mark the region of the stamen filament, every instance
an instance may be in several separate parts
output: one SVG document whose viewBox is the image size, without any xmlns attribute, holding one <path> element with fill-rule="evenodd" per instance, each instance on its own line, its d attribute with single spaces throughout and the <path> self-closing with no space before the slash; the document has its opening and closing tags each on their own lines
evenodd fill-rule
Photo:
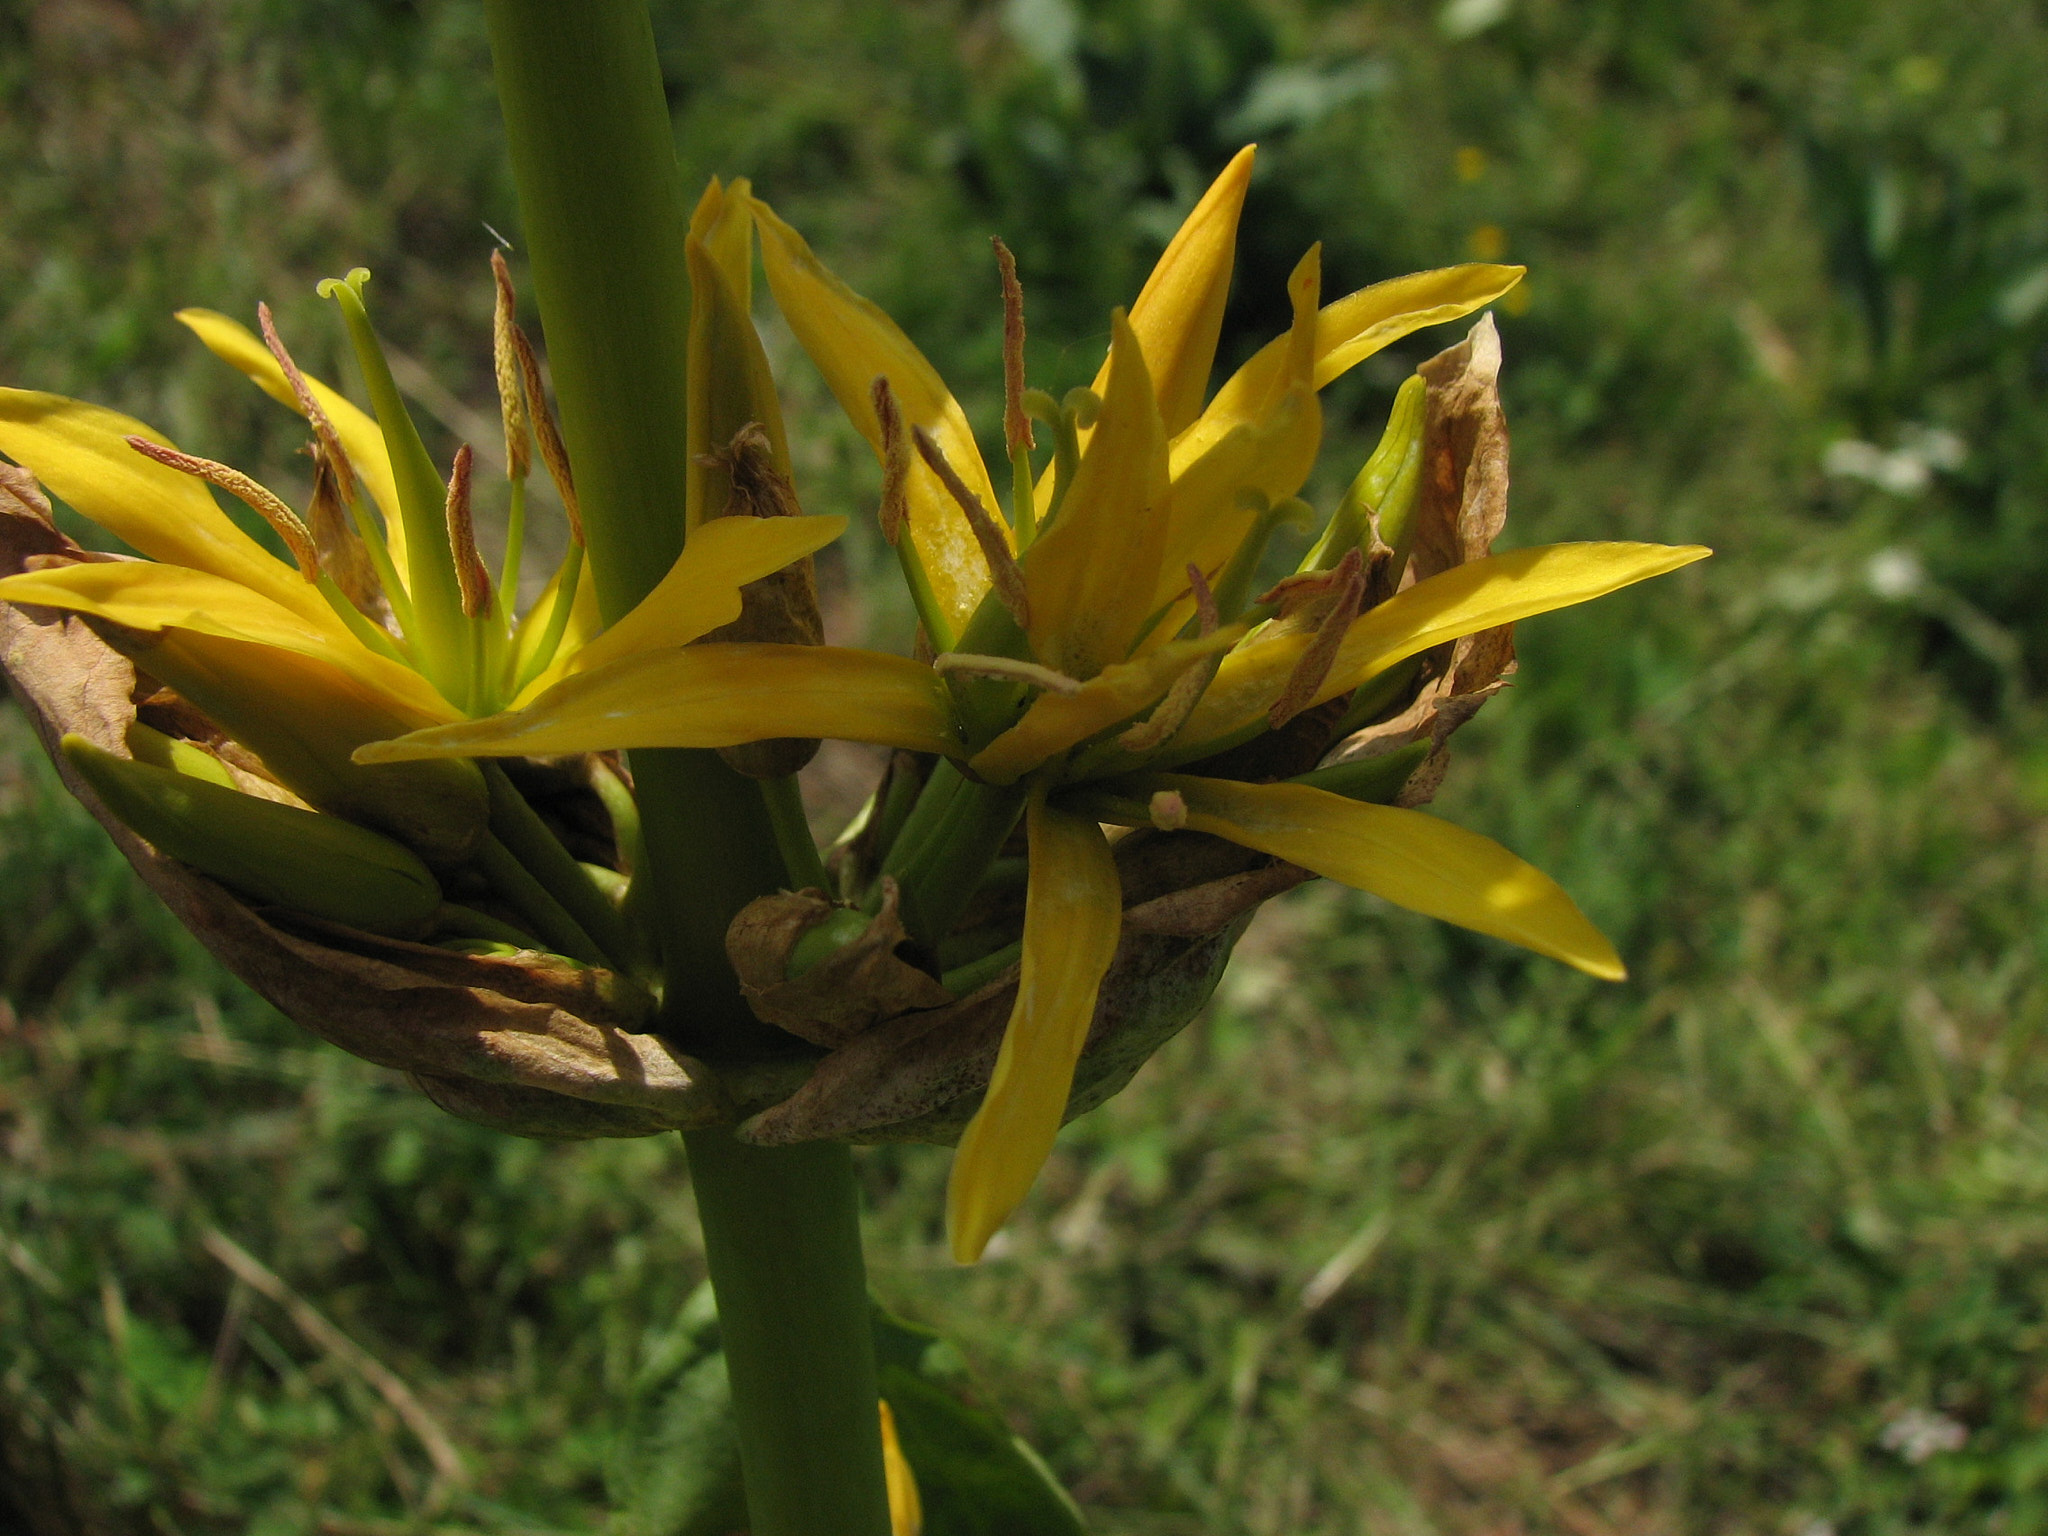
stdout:
<svg viewBox="0 0 2048 1536">
<path fill-rule="evenodd" d="M 963 512 L 976 538 L 990 572 L 992 588 L 1023 630 L 1030 630 L 1029 603 L 1023 575 L 1003 529 L 974 492 L 958 475 L 933 437 L 919 425 L 910 433 L 920 456 L 938 478 Z"/>
<path fill-rule="evenodd" d="M 941 674 L 996 678 L 1006 681 L 1024 683 L 1058 695 L 1071 696 L 1082 691 L 1083 683 L 1051 668 L 1020 659 L 955 651 L 936 657 L 932 668 Z"/>
<path fill-rule="evenodd" d="M 318 589 L 329 605 L 359 642 L 375 652 L 409 667 L 412 663 L 389 633 L 363 613 L 329 576 L 322 574 L 317 581 Z"/>
<path fill-rule="evenodd" d="M 313 535 L 304 522 L 276 495 L 244 473 L 229 466 L 178 451 L 131 434 L 125 440 L 133 450 L 158 463 L 206 481 L 236 497 L 264 520 L 286 545 L 303 579 L 310 584 L 319 581 L 320 561 Z"/>
</svg>

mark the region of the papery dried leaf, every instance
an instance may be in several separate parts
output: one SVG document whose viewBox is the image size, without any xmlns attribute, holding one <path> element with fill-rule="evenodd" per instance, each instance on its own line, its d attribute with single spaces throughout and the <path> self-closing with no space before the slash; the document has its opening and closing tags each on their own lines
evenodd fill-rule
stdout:
<svg viewBox="0 0 2048 1536">
<path fill-rule="evenodd" d="M 898 888 L 885 876 L 883 905 L 859 937 L 794 979 L 786 977 L 790 958 L 802 936 L 840 910 L 817 891 L 776 893 L 753 901 L 736 916 L 727 932 L 727 949 L 748 1004 L 758 1018 L 826 1048 L 838 1048 L 883 1020 L 914 1010 L 939 1008 L 954 998 L 937 980 L 896 953 L 909 937 L 900 917 Z"/>
<path fill-rule="evenodd" d="M 136 677 L 130 663 L 72 615 L 0 604 L 0 654 L 13 689 L 70 790 L 101 823 L 143 879 L 201 942 L 264 998 L 313 1033 L 374 1063 L 436 1079 L 462 1079 L 485 1085 L 466 1096 L 442 1089 L 452 1101 L 499 1106 L 493 1124 L 538 1136 L 637 1134 L 730 1121 L 737 1110 L 701 1065 L 636 1027 L 649 1010 L 645 993 L 625 979 L 550 956 L 482 957 L 371 935 L 294 914 L 252 907 L 187 867 L 159 856 L 101 806 L 53 747 L 64 732 L 74 732 L 110 751 L 125 752 L 125 732 L 135 713 Z M 0 508 L 0 573 L 12 573 L 33 553 L 61 553 L 69 541 L 39 520 Z M 562 1101 L 522 1121 L 516 1113 L 522 1094 L 484 1090 L 525 1090 Z"/>
</svg>

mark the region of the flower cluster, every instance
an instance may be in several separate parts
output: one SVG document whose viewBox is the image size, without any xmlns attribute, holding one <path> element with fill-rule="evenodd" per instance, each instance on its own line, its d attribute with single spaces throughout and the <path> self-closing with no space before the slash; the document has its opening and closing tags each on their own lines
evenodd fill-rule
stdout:
<svg viewBox="0 0 2048 1536">
<path fill-rule="evenodd" d="M 1554 882 L 1487 839 L 1398 805 L 1383 762 L 1315 764 L 1330 744 L 1412 703 L 1424 658 L 1491 636 L 1491 675 L 1456 691 L 1479 696 L 1507 665 L 1506 626 L 1693 562 L 1707 550 L 1609 542 L 1485 553 L 1505 504 L 1505 444 L 1492 391 L 1499 346 L 1487 322 L 1428 379 L 1403 389 L 1384 440 L 1299 571 L 1261 592 L 1259 578 L 1275 528 L 1304 513 L 1298 498 L 1321 445 L 1320 388 L 1410 331 L 1479 311 L 1520 279 L 1520 268 L 1471 265 L 1397 279 L 1321 305 L 1318 250 L 1310 250 L 1289 281 L 1292 327 L 1207 394 L 1252 152 L 1243 152 L 1191 213 L 1130 310 L 1113 315 L 1109 354 L 1093 386 L 1056 401 L 1024 384 L 1022 298 L 1004 252 L 1011 497 L 1005 518 L 964 411 L 901 329 L 827 270 L 795 231 L 743 188 L 715 189 L 728 272 L 750 269 L 753 231 L 781 312 L 882 464 L 882 517 L 918 607 L 927 660 L 841 647 L 763 643 L 641 649 L 548 685 L 506 712 L 421 729 L 356 753 L 366 764 L 657 747 L 728 747 L 770 736 L 826 736 L 883 744 L 936 762 L 887 830 L 873 876 L 846 893 L 856 910 L 789 951 L 794 972 L 898 904 L 912 953 L 939 954 L 1022 823 L 1027 890 L 1008 1022 L 981 1105 L 960 1139 L 948 1215 L 956 1257 L 971 1262 L 1023 1197 L 1052 1145 L 1119 941 L 1124 901 L 1108 826 L 1205 833 L 1610 978 L 1624 974 L 1614 951 Z M 1245 765 L 1307 720 L 1310 762 L 1278 771 Z M 1450 522 L 1424 516 L 1432 476 L 1453 478 Z M 761 410 L 764 385 L 742 378 L 729 391 L 736 414 Z M 1035 422 L 1054 438 L 1048 464 L 1034 465 Z M 743 324 L 742 284 L 727 283 L 731 321 Z"/>
</svg>

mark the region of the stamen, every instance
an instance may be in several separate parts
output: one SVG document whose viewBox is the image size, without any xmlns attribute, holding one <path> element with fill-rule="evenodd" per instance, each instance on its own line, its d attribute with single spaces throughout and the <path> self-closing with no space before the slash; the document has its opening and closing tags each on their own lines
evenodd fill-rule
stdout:
<svg viewBox="0 0 2048 1536">
<path fill-rule="evenodd" d="M 1024 579 L 1004 533 L 976 495 L 957 474 L 933 438 L 922 426 L 912 428 L 912 436 L 920 456 L 939 479 L 960 507 L 976 537 L 990 571 L 992 588 L 1022 629 L 1030 629 L 1029 604 Z"/>
<path fill-rule="evenodd" d="M 203 479 L 241 500 L 268 523 L 288 548 L 303 580 L 316 584 L 321 572 L 317 546 L 307 526 L 281 499 L 247 475 L 226 465 L 183 453 L 132 434 L 125 439 L 131 449 L 167 467 Z"/>
<path fill-rule="evenodd" d="M 1025 326 L 1022 291 L 1013 254 L 998 236 L 991 239 L 1000 270 L 1004 311 L 1005 440 L 1009 452 L 1013 457 L 1021 450 L 1028 451 L 1036 447 L 1030 418 L 1024 409 L 1025 379 Z"/>
<path fill-rule="evenodd" d="M 1176 677 L 1166 694 L 1147 719 L 1123 732 L 1116 740 L 1117 747 L 1132 753 L 1148 753 L 1162 746 L 1177 733 L 1193 711 L 1220 667 L 1223 654 L 1217 653 L 1197 660 Z"/>
<path fill-rule="evenodd" d="M 272 313 L 266 302 L 259 301 L 257 310 L 260 328 L 266 345 L 287 379 L 302 411 L 329 457 L 338 481 L 338 488 L 344 502 L 355 502 L 357 493 L 353 468 L 334 428 L 303 375 L 282 342 L 275 327 Z"/>
<path fill-rule="evenodd" d="M 1152 825 L 1162 831 L 1180 830 L 1186 824 L 1188 811 L 1184 797 L 1176 790 L 1159 790 L 1151 796 L 1148 807 L 1148 813 Z"/>
<path fill-rule="evenodd" d="M 877 376 L 870 389 L 882 442 L 883 480 L 879 518 L 881 530 L 892 547 L 897 544 L 908 518 L 907 485 L 911 448 L 902 424 L 901 412 L 886 376 Z"/>
<path fill-rule="evenodd" d="M 521 365 L 512 336 L 516 320 L 516 299 L 509 269 L 500 251 L 493 249 L 490 257 L 496 288 L 493 322 L 493 354 L 497 389 L 499 394 L 509 477 L 516 481 L 524 480 L 531 470 L 531 430 L 521 383 Z"/>
<path fill-rule="evenodd" d="M 552 409 L 548 404 L 536 355 L 524 331 L 515 323 L 511 328 L 513 348 L 517 355 L 535 436 L 542 459 L 563 501 L 573 543 L 580 546 L 585 540 L 568 454 L 559 434 Z"/>
<path fill-rule="evenodd" d="M 1314 702 L 1317 693 L 1329 673 L 1349 627 L 1358 614 L 1365 589 L 1362 555 L 1354 547 L 1328 576 L 1335 594 L 1321 619 L 1313 640 L 1298 660 L 1281 695 L 1268 712 L 1268 727 L 1276 731 Z"/>
<path fill-rule="evenodd" d="M 1047 667 L 1024 660 L 959 652 L 949 652 L 936 658 L 932 663 L 934 670 L 940 673 L 993 678 L 1024 683 L 1061 696 L 1071 696 L 1079 693 L 1084 685 L 1080 681 Z"/>
<path fill-rule="evenodd" d="M 491 579 L 478 550 L 472 515 L 471 488 L 473 457 L 471 447 L 464 443 L 455 455 L 446 501 L 446 521 L 463 613 L 468 618 L 474 619 L 489 612 L 492 598 Z"/>
</svg>

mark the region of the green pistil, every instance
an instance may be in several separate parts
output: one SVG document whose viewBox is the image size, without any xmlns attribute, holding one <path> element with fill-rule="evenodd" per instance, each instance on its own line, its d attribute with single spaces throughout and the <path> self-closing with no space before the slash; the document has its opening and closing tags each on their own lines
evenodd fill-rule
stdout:
<svg viewBox="0 0 2048 1536">
<path fill-rule="evenodd" d="M 1365 547 L 1369 518 L 1378 517 L 1381 540 L 1396 546 L 1405 533 L 1406 511 L 1413 506 L 1413 493 L 1419 482 L 1421 443 L 1426 411 L 1426 386 L 1419 376 L 1411 375 L 1398 390 L 1381 440 L 1353 480 L 1325 532 L 1301 567 L 1304 572 L 1333 569 L 1350 549 Z M 1408 500 L 1397 519 L 1395 504 L 1400 498 L 1405 478 Z"/>
<path fill-rule="evenodd" d="M 1026 413 L 1052 430 L 1055 442 L 1053 463 L 1054 485 L 1045 516 L 1034 531 L 1040 536 L 1055 520 L 1078 468 L 1081 454 L 1079 431 L 1094 425 L 1101 408 L 1101 398 L 1085 387 L 1075 387 L 1057 404 L 1047 392 L 1034 389 L 1025 391 L 1021 401 Z"/>
<path fill-rule="evenodd" d="M 358 267 L 344 280 L 326 279 L 317 286 L 321 296 L 334 299 L 341 309 L 389 454 L 405 529 L 412 602 L 418 627 L 408 626 L 408 637 L 415 642 L 425 674 L 450 699 L 468 697 L 469 650 L 464 637 L 465 624 L 446 527 L 446 486 L 434 466 L 403 401 L 362 302 L 361 287 L 370 273 Z"/>
</svg>

